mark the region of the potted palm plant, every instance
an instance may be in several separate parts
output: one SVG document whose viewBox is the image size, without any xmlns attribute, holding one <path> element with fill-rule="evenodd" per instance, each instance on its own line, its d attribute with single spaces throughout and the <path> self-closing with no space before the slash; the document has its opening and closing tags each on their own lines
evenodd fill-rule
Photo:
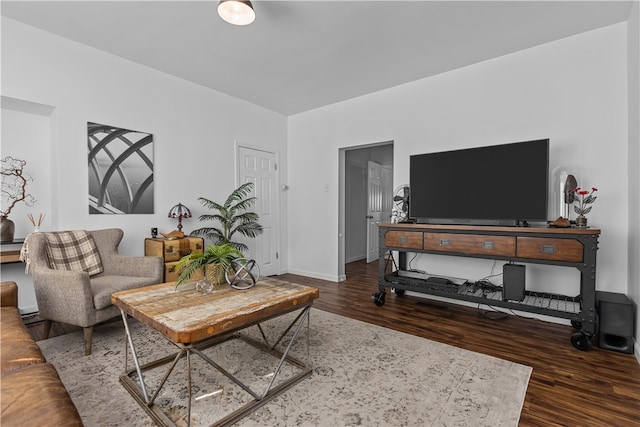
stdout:
<svg viewBox="0 0 640 427">
<path fill-rule="evenodd" d="M 176 288 L 188 280 L 196 271 L 201 271 L 206 279 L 214 285 L 219 285 L 225 283 L 225 271 L 231 265 L 234 260 L 243 256 L 241 252 L 228 243 L 220 245 L 208 245 L 206 249 L 202 252 L 192 253 L 181 258 L 175 266 L 176 271 L 180 271 L 180 275 L 176 283 Z"/>
<path fill-rule="evenodd" d="M 242 251 L 248 250 L 247 244 L 232 240 L 236 234 L 251 238 L 255 237 L 263 232 L 263 228 L 258 222 L 258 214 L 247 210 L 255 203 L 256 197 L 249 197 L 254 184 L 250 182 L 237 187 L 228 197 L 225 202 L 221 204 L 202 197 L 198 199 L 204 207 L 214 210 L 214 214 L 206 214 L 199 217 L 199 221 L 213 221 L 217 223 L 213 226 L 205 227 L 194 230 L 191 234 L 205 237 L 213 242 L 201 253 L 193 253 L 180 259 L 174 268 L 181 273 L 175 285 L 180 285 L 191 278 L 193 274 L 200 270 L 212 284 L 225 284 L 225 271 L 235 259 L 244 257 Z"/>
<path fill-rule="evenodd" d="M 253 238 L 263 233 L 263 228 L 258 222 L 259 217 L 257 213 L 247 210 L 256 202 L 256 197 L 249 197 L 254 185 L 251 181 L 240 186 L 233 191 L 222 205 L 202 197 L 198 199 L 204 207 L 214 210 L 216 213 L 201 215 L 198 221 L 213 221 L 219 223 L 218 227 L 213 226 L 198 228 L 191 233 L 197 236 L 203 236 L 211 240 L 217 245 L 230 244 L 238 250 L 243 251 L 249 250 L 246 244 L 232 240 L 237 233 L 249 238 Z"/>
</svg>

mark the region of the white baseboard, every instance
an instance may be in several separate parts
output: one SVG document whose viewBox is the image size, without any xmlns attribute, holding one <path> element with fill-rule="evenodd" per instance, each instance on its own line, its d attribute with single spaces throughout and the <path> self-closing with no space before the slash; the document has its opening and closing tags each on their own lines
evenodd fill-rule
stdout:
<svg viewBox="0 0 640 427">
<path fill-rule="evenodd" d="M 339 282 L 339 275 L 327 275 L 315 272 L 293 269 L 289 269 L 288 273 L 293 274 L 324 280 L 335 282 Z"/>
<path fill-rule="evenodd" d="M 36 314 L 40 311 L 39 310 L 37 306 L 28 306 L 26 307 L 20 307 L 19 309 L 20 315 L 24 317 Z"/>
<path fill-rule="evenodd" d="M 347 259 L 345 259 L 345 262 L 346 263 L 344 264 L 367 259 L 365 255 L 357 255 L 359 256 L 354 256 Z"/>
</svg>

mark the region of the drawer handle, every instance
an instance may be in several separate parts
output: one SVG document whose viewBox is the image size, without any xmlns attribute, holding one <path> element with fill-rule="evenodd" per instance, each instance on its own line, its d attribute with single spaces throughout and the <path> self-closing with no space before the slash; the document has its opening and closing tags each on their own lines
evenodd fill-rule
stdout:
<svg viewBox="0 0 640 427">
<path fill-rule="evenodd" d="M 551 254 L 555 254 L 556 250 L 554 245 L 541 245 L 540 250 L 542 253 Z"/>
<path fill-rule="evenodd" d="M 406 236 L 402 236 L 400 237 L 399 238 L 399 243 L 407 243 L 407 241 L 408 241 Z"/>
<path fill-rule="evenodd" d="M 443 246 L 449 246 L 450 244 L 450 240 L 448 239 L 440 239 L 440 245 Z"/>
<path fill-rule="evenodd" d="M 494 249 L 494 242 L 492 241 L 485 241 L 483 242 L 482 243 L 482 248 L 485 249 L 490 249 L 490 250 Z"/>
<path fill-rule="evenodd" d="M 166 248 L 166 252 L 169 253 L 173 252 L 173 246 L 169 246 Z"/>
</svg>

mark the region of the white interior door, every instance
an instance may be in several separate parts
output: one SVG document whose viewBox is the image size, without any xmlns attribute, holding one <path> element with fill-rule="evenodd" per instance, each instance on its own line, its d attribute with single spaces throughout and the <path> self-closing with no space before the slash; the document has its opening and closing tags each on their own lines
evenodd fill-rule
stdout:
<svg viewBox="0 0 640 427">
<path fill-rule="evenodd" d="M 260 276 L 278 275 L 279 265 L 278 243 L 277 239 L 279 227 L 278 218 L 277 165 L 275 153 L 239 146 L 238 151 L 238 169 L 240 183 L 254 182 L 254 195 L 257 199 L 253 209 L 259 216 L 259 222 L 263 228 L 263 233 L 255 238 L 244 240 L 249 248 L 249 253 L 245 255 L 250 258 L 255 259 L 260 268 Z"/>
<path fill-rule="evenodd" d="M 377 260 L 379 256 L 378 228 L 377 224 L 380 222 L 383 209 L 383 167 L 377 163 L 370 161 L 368 162 L 367 189 L 368 193 L 366 222 L 367 220 L 367 263 Z"/>
<path fill-rule="evenodd" d="M 382 167 L 382 211 L 380 221 L 386 223 L 391 222 L 391 219 L 393 207 L 393 198 L 394 194 L 393 183 L 393 172 L 392 168 L 388 167 Z"/>
</svg>

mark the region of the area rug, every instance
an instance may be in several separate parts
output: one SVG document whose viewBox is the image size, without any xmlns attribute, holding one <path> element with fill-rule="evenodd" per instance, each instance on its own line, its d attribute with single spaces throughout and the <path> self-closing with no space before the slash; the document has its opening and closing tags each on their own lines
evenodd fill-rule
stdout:
<svg viewBox="0 0 640 427">
<path fill-rule="evenodd" d="M 532 368 L 318 310 L 312 309 L 309 337 L 313 374 L 240 421 L 239 426 L 517 426 Z M 38 342 L 48 361 L 56 367 L 86 426 L 154 426 L 153 422 L 118 381 L 124 371 L 125 349 L 123 323 L 119 321 L 94 328 L 93 355 L 83 356 L 83 333 L 77 332 Z M 212 370 L 196 357 L 192 357 L 193 389 L 192 426 L 208 425 L 239 405 L 245 393 L 216 370 Z M 277 361 L 264 353 L 257 354 L 240 340 L 232 340 L 209 355 L 232 373 L 258 378 L 257 389 L 269 381 Z M 181 361 L 156 401 L 177 425 L 186 425 L 186 362 Z M 133 320 L 131 328 L 142 361 L 173 353 L 175 349 L 156 332 Z M 280 328 L 294 318 L 287 315 L 269 321 L 264 327 L 267 338 L 277 337 Z M 306 332 L 296 341 L 293 350 L 300 359 L 306 358 Z M 260 337 L 259 329 L 252 327 L 246 332 L 256 338 Z M 298 368 L 288 367 L 277 377 L 290 375 Z M 159 381 L 162 371 L 155 376 L 148 373 L 149 381 Z"/>
</svg>

